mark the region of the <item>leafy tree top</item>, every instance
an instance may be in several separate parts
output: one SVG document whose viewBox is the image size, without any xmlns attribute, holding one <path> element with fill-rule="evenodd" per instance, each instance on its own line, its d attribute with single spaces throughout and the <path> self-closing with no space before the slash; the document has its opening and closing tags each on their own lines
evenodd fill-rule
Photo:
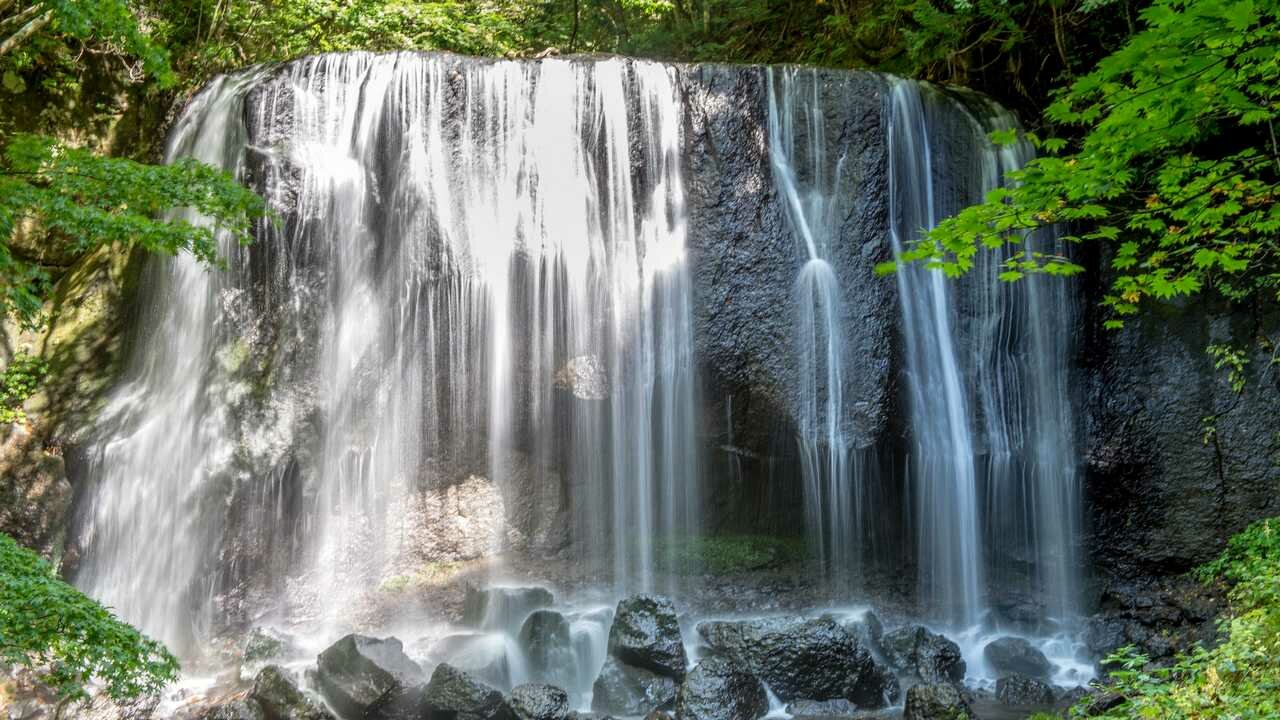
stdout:
<svg viewBox="0 0 1280 720">
<path fill-rule="evenodd" d="M 164 647 L 116 618 L 109 610 L 57 578 L 49 564 L 5 535 L 0 533 L 0 663 L 26 667 L 50 666 L 50 673 L 43 678 L 64 699 L 74 701 L 88 699 L 87 684 L 92 680 L 100 682 L 106 695 L 120 701 L 157 693 L 178 676 L 178 662 Z"/>
<path fill-rule="evenodd" d="M 10 238 L 21 221 L 37 221 L 53 242 L 64 242 L 80 252 L 104 245 L 133 245 L 162 254 L 190 253 L 202 261 L 214 263 L 218 260 L 217 232 L 224 231 L 246 242 L 254 221 L 265 214 L 265 201 L 223 171 L 186 158 L 170 165 L 150 165 L 123 159 L 105 157 L 40 136 L 20 134 L 7 138 L 0 156 L 0 238 Z M 38 266 L 16 257 L 7 243 L 0 243 L 0 307 L 24 321 L 34 321 L 47 288 L 49 276 Z M 214 220 L 211 224 L 199 224 L 162 213 L 176 208 L 191 208 Z"/>
<path fill-rule="evenodd" d="M 1113 312 L 1108 326 L 1119 327 L 1148 297 L 1160 300 L 1212 291 L 1233 301 L 1254 297 L 1274 302 L 1280 289 L 1280 159 L 1274 126 L 1280 87 L 1280 5 L 1271 0 L 1159 0 L 1141 14 L 1147 27 L 1060 93 L 1045 114 L 1051 122 L 1084 130 L 1077 140 L 1029 138 L 1047 153 L 1013 174 L 1010 186 L 990 192 L 985 201 L 943 222 L 905 254 L 904 261 L 923 261 L 954 276 L 970 269 L 977 251 L 1019 241 L 1023 233 L 1054 224 L 1068 228 L 1068 241 L 1100 240 L 1113 244 L 1111 289 L 1102 302 Z M 1003 278 L 1014 281 L 1030 271 L 1072 275 L 1082 269 L 1067 258 L 1022 250 L 1009 257 Z M 1014 142 L 1011 132 L 995 139 Z"/>
</svg>

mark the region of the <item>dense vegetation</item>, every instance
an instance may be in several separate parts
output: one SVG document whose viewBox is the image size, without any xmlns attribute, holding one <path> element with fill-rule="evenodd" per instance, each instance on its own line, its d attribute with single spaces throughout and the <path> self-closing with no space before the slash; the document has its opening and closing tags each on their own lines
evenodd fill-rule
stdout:
<svg viewBox="0 0 1280 720">
<path fill-rule="evenodd" d="M 108 610 L 57 578 L 51 566 L 34 553 L 18 546 L 10 537 L 0 533 L 0 664 L 44 668 L 44 679 L 66 702 L 88 698 L 87 684 L 95 679 L 111 699 L 122 700 L 156 693 L 177 676 L 178 664 L 165 648 L 114 617 Z"/>
<path fill-rule="evenodd" d="M 1219 622 L 1225 641 L 1211 649 L 1202 648 L 1170 665 L 1150 668 L 1145 657 L 1129 649 L 1112 657 L 1114 688 L 1126 701 L 1100 716 L 1110 720 L 1130 718 L 1228 718 L 1246 720 L 1280 717 L 1280 627 L 1280 517 L 1257 522 L 1232 539 L 1221 557 L 1197 571 L 1205 582 L 1224 582 L 1230 585 L 1231 615 Z"/>
<path fill-rule="evenodd" d="M 1259 300 L 1273 303 L 1280 292 L 1280 157 L 1274 126 L 1280 94 L 1280 6 L 1248 0 L 1160 0 L 1142 13 L 1145 28 L 1056 96 L 1045 115 L 1058 126 L 1083 130 L 1079 137 L 1036 140 L 1047 153 L 1014 175 L 1014 186 L 992 192 L 986 201 L 946 221 L 914 252 L 951 272 L 965 271 L 983 247 L 1000 247 L 1006 238 L 1056 224 L 1069 228 L 1066 241 L 1101 241 L 1111 244 L 1110 291 L 1102 301 L 1113 312 L 1108 324 L 1117 328 L 1147 300 L 1212 293 L 1233 301 Z M 1009 259 L 1004 277 L 1015 280 L 1028 270 L 1073 274 L 1083 269 L 1063 256 L 1027 248 Z"/>
</svg>

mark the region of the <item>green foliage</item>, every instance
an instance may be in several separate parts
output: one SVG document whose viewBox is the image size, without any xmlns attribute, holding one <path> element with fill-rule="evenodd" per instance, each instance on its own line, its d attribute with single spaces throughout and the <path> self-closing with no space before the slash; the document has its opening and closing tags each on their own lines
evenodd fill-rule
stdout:
<svg viewBox="0 0 1280 720">
<path fill-rule="evenodd" d="M 1161 300 L 1210 293 L 1232 300 L 1276 300 L 1280 287 L 1280 157 L 1273 128 L 1280 91 L 1280 4 L 1251 0 L 1159 0 L 1141 14 L 1147 27 L 1059 94 L 1045 114 L 1053 122 L 1082 129 L 1079 140 L 1029 138 L 1048 153 L 1014 174 L 1012 186 L 992 191 L 985 201 L 944 222 L 908 252 L 906 260 L 923 261 L 954 275 L 969 269 L 977 252 L 1019 242 L 1024 233 L 1052 224 L 1070 229 L 1068 241 L 1103 241 L 1111 247 L 1112 288 L 1103 301 L 1112 313 L 1108 327 L 1118 327 L 1148 299 Z M 1036 254 L 1024 249 L 1008 258 L 1007 280 L 1030 272 L 1073 274 L 1081 269 L 1064 257 Z"/>
<path fill-rule="evenodd" d="M 1133 718 L 1165 718 L 1249 720 L 1280 717 L 1280 630 L 1280 517 L 1257 522 L 1231 540 L 1225 553 L 1196 572 L 1204 582 L 1224 581 L 1230 584 L 1231 616 L 1219 623 L 1226 640 L 1213 649 L 1200 648 L 1167 667 L 1149 667 L 1147 659 L 1129 646 L 1106 659 L 1116 668 L 1111 674 L 1115 690 L 1127 699 L 1123 704 L 1101 716 L 1109 720 Z"/>
<path fill-rule="evenodd" d="M 1234 392 L 1238 394 L 1243 391 L 1246 381 L 1246 367 L 1250 361 L 1244 350 L 1223 344 L 1210 344 L 1206 350 L 1213 362 L 1216 370 L 1228 369 L 1228 382 Z"/>
<path fill-rule="evenodd" d="M 117 701 L 156 693 L 178 676 L 178 663 L 165 648 L 114 617 L 107 609 L 57 578 L 51 567 L 34 553 L 17 545 L 11 538 L 0 533 L 0 663 L 26 667 L 49 666 L 50 672 L 43 679 L 65 699 L 73 701 L 87 699 L 86 685 L 92 678 L 101 683 L 106 694 Z"/>
<path fill-rule="evenodd" d="M 19 353 L 14 355 L 0 376 L 0 424 L 22 422 L 27 418 L 21 406 L 38 388 L 40 383 L 48 372 L 48 363 L 41 358 L 24 353 Z"/>
<path fill-rule="evenodd" d="M 133 245 L 165 255 L 188 252 L 204 262 L 217 262 L 217 231 L 224 231 L 247 243 L 253 222 L 265 214 L 265 202 L 222 171 L 189 159 L 169 165 L 150 165 L 123 159 L 105 157 L 40 136 L 21 134 L 0 138 L 0 238 L 10 238 L 22 221 L 35 221 L 53 241 L 65 243 L 81 253 L 107 244 Z M 0 246 L 0 308 L 29 323 L 35 318 L 48 287 L 48 277 L 42 269 L 15 256 L 7 242 Z M 188 207 L 214 220 L 214 225 L 192 223 L 179 216 L 163 217 L 163 212 Z"/>
<path fill-rule="evenodd" d="M 804 557 L 803 539 L 760 535 L 716 535 L 712 536 L 689 536 L 657 541 L 654 550 L 654 560 L 660 570 L 679 574 L 701 574 L 726 575 L 781 566 L 801 561 Z"/>
<path fill-rule="evenodd" d="M 0 68 L 5 71 L 5 86 L 11 91 L 20 91 L 22 83 L 18 74 L 74 47 L 82 54 L 87 47 L 107 49 L 120 56 L 136 59 L 137 67 L 132 70 L 135 74 L 152 76 L 163 85 L 173 84 L 177 79 L 170 66 L 168 52 L 153 41 L 141 27 L 128 1 L 121 0 L 7 0 L 0 3 Z"/>
</svg>

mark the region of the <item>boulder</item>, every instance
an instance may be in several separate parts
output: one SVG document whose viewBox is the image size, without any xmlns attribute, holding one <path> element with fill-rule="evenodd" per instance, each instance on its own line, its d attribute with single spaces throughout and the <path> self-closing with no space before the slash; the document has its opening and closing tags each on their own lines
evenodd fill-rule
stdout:
<svg viewBox="0 0 1280 720">
<path fill-rule="evenodd" d="M 551 610 L 536 610 L 527 617 L 520 630 L 519 643 L 524 652 L 529 665 L 529 670 L 535 677 L 548 679 L 553 675 L 558 679 L 565 675 L 566 670 L 571 672 L 574 659 L 570 624 L 561 613 Z"/>
<path fill-rule="evenodd" d="M 866 611 L 861 618 L 854 620 L 847 620 L 843 623 L 843 627 L 857 638 L 861 645 L 874 653 L 881 653 L 880 642 L 883 632 L 883 627 L 878 617 L 872 611 Z"/>
<path fill-rule="evenodd" d="M 497 633 L 459 633 L 442 638 L 431 645 L 427 653 L 429 660 L 435 664 L 446 663 L 475 677 L 481 681 L 500 687 L 510 687 L 512 683 L 512 660 L 509 645 L 504 635 Z"/>
<path fill-rule="evenodd" d="M 687 665 L 687 658 L 674 605 L 668 598 L 656 595 L 638 594 L 618 602 L 609 635 L 608 648 L 610 655 L 625 663 L 678 681 L 684 677 Z"/>
<path fill-rule="evenodd" d="M 267 720 L 262 708 L 257 702 L 250 698 L 236 698 L 205 709 L 199 716 L 199 720 Z"/>
<path fill-rule="evenodd" d="M 903 715 L 903 720 L 966 720 L 974 716 L 959 691 L 952 683 L 938 683 L 916 685 L 907 691 Z"/>
<path fill-rule="evenodd" d="M 642 716 L 655 709 L 666 709 L 674 706 L 677 690 L 676 681 L 671 677 L 658 674 L 646 669 L 625 664 L 614 657 L 608 657 L 593 686 L 592 710 L 597 713 L 631 716 Z"/>
<path fill-rule="evenodd" d="M 881 637 L 881 644 L 887 663 L 895 669 L 909 674 L 922 683 L 960 682 L 965 676 L 966 666 L 957 644 L 943 636 L 932 632 L 922 626 L 907 626 L 885 634 Z"/>
<path fill-rule="evenodd" d="M 392 689 L 408 687 L 421 683 L 423 676 L 421 668 L 404 654 L 401 642 L 396 638 L 379 639 L 353 634 L 341 639 L 319 655 L 315 675 L 316 683 L 322 695 L 332 708 L 344 717 L 360 717 L 385 694 Z"/>
<path fill-rule="evenodd" d="M 837 699 L 824 701 L 800 700 L 787 704 L 786 711 L 796 720 L 826 720 L 834 718 L 851 718 L 858 714 L 858 707 L 846 699 Z"/>
<path fill-rule="evenodd" d="M 527 683 L 517 686 L 512 690 L 509 702 L 517 720 L 567 720 L 570 711 L 568 695 L 565 690 L 551 685 Z"/>
<path fill-rule="evenodd" d="M 1049 706 L 1054 704 L 1055 698 L 1053 688 L 1041 680 L 1023 675 L 1016 674 L 1000 678 L 996 685 L 996 697 L 1002 704 L 1020 706 Z"/>
<path fill-rule="evenodd" d="M 555 600 L 553 594 L 543 587 L 495 587 L 480 589 L 468 585 L 465 592 L 463 612 L 463 625 L 489 630 L 502 630 L 514 635 L 518 633 L 524 620 L 532 611 L 551 606 Z"/>
<path fill-rule="evenodd" d="M 1002 674 L 1015 674 L 1044 680 L 1048 678 L 1052 670 L 1052 666 L 1042 652 L 1025 639 L 1007 635 L 989 643 L 984 648 L 984 657 L 996 671 Z"/>
<path fill-rule="evenodd" d="M 889 668 L 873 661 L 869 669 L 859 675 L 856 682 L 850 683 L 846 697 L 862 709 L 878 709 L 896 704 L 901 696 L 901 688 L 897 677 Z"/>
<path fill-rule="evenodd" d="M 333 720 L 334 716 L 325 708 L 314 702 L 299 690 L 286 671 L 275 665 L 267 665 L 256 675 L 250 697 L 261 706 L 266 720 Z"/>
<path fill-rule="evenodd" d="M 243 660 L 247 663 L 260 663 L 283 658 L 291 654 L 295 649 L 292 637 L 286 634 L 270 628 L 254 627 L 246 637 L 243 646 Z"/>
<path fill-rule="evenodd" d="M 698 664 L 685 678 L 677 694 L 675 714 L 677 720 L 754 720 L 767 713 L 769 705 L 767 694 L 761 682 L 740 665 L 724 657 L 710 657 Z"/>
<path fill-rule="evenodd" d="M 515 720 L 515 715 L 511 706 L 499 691 L 480 682 L 472 676 L 445 663 L 437 666 L 425 688 L 422 704 L 423 710 L 422 716 L 428 720 Z"/>
<path fill-rule="evenodd" d="M 426 715 L 425 702 L 424 698 L 426 687 L 425 683 L 406 686 L 395 686 L 382 695 L 365 713 L 359 720 L 422 720 Z"/>
<path fill-rule="evenodd" d="M 878 707 L 884 704 L 876 699 L 884 694 L 888 673 L 878 668 L 867 650 L 859 645 L 856 638 L 830 618 L 805 618 L 794 615 L 745 621 L 715 621 L 698 624 L 698 633 L 713 652 L 735 661 L 762 680 L 785 702 L 801 699 L 821 701 L 844 698 L 866 707 Z"/>
</svg>

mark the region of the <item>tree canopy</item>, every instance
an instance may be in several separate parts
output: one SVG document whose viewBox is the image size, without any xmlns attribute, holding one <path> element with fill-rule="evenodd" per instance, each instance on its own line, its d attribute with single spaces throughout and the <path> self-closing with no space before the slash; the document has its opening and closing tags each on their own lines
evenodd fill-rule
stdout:
<svg viewBox="0 0 1280 720">
<path fill-rule="evenodd" d="M 971 268 L 976 253 L 1050 224 L 1067 228 L 1066 239 L 1076 242 L 1101 241 L 1110 245 L 1110 290 L 1102 301 L 1112 313 L 1107 325 L 1117 328 L 1146 301 L 1210 293 L 1235 301 L 1257 299 L 1272 303 L 1280 297 L 1280 153 L 1274 128 L 1280 87 L 1280 6 L 1251 0 L 1160 0 L 1141 13 L 1145 28 L 1056 95 L 1045 116 L 1059 128 L 1080 130 L 1078 137 L 1032 138 L 1046 153 L 1012 175 L 1012 185 L 991 192 L 985 201 L 944 221 L 907 254 L 907 260 L 923 260 L 954 275 Z M 1030 271 L 1073 275 L 1083 269 L 1068 258 L 1022 251 L 1009 258 L 1003 277 L 1014 281 Z M 998 140 L 1014 141 L 1012 132 Z"/>
</svg>

